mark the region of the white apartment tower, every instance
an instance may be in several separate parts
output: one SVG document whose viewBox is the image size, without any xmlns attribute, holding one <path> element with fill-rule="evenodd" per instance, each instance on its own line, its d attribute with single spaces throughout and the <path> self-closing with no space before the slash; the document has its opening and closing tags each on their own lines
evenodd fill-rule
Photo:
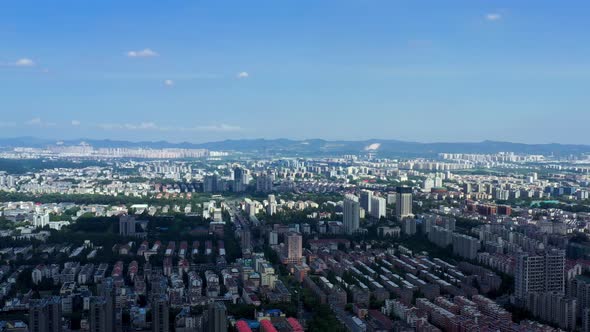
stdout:
<svg viewBox="0 0 590 332">
<path fill-rule="evenodd" d="M 356 232 L 359 228 L 360 220 L 360 207 L 359 202 L 357 197 L 353 195 L 347 195 L 344 200 L 343 207 L 343 216 L 345 232 L 348 234 L 352 234 Z"/>
<path fill-rule="evenodd" d="M 412 211 L 412 189 L 409 187 L 396 187 L 396 218 L 401 219 L 413 216 Z"/>
</svg>

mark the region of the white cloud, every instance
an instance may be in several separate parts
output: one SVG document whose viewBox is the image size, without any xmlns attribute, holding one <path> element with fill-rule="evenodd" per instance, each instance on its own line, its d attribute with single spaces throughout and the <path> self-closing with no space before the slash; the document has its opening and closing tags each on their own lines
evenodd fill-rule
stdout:
<svg viewBox="0 0 590 332">
<path fill-rule="evenodd" d="M 171 87 L 172 86 L 176 83 L 172 80 L 168 79 L 164 81 L 164 85 L 167 86 Z"/>
<path fill-rule="evenodd" d="M 218 124 L 220 125 L 215 125 L 199 126 L 192 128 L 192 130 L 197 131 L 221 132 L 232 132 L 241 131 L 242 127 L 225 124 Z"/>
<path fill-rule="evenodd" d="M 160 55 L 156 52 L 148 48 L 145 49 L 136 51 L 129 51 L 125 54 L 129 57 L 155 57 Z"/>
<path fill-rule="evenodd" d="M 32 60 L 28 58 L 20 58 L 22 59 L 18 59 L 14 64 L 15 66 L 20 67 L 30 67 L 35 66 L 35 62 Z"/>
<path fill-rule="evenodd" d="M 47 122 L 43 120 L 39 117 L 35 117 L 25 122 L 26 125 L 38 127 L 52 127 L 56 125 L 56 123 L 52 122 Z"/>
<path fill-rule="evenodd" d="M 498 21 L 502 19 L 502 15 L 498 13 L 488 13 L 487 15 L 486 13 L 485 19 L 488 21 Z"/>
<path fill-rule="evenodd" d="M 244 79 L 249 77 L 249 73 L 244 71 L 240 72 L 235 76 L 239 79 Z"/>
<path fill-rule="evenodd" d="M 135 123 L 127 124 L 115 123 L 99 124 L 98 127 L 105 130 L 159 130 L 159 127 L 153 122 L 142 122 L 137 124 Z"/>
<path fill-rule="evenodd" d="M 82 123 L 78 120 L 72 120 L 71 123 L 72 126 L 80 126 L 81 124 Z"/>
</svg>

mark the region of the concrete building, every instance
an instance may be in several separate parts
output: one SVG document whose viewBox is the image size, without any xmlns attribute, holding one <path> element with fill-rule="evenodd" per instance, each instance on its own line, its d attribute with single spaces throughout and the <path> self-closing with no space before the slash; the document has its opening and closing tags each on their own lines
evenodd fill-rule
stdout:
<svg viewBox="0 0 590 332">
<path fill-rule="evenodd" d="M 562 250 L 552 249 L 538 254 L 524 253 L 520 254 L 517 259 L 515 271 L 515 296 L 519 299 L 525 301 L 527 293 L 536 292 L 557 292 L 563 294 L 564 288 L 565 252 Z"/>
<path fill-rule="evenodd" d="M 50 297 L 38 300 L 31 300 L 29 307 L 29 332 L 62 332 L 62 318 L 61 301 L 59 297 Z"/>
<path fill-rule="evenodd" d="M 377 218 L 378 219 L 386 216 L 386 201 L 384 198 L 380 197 L 372 197 L 371 202 L 370 210 L 370 214 L 373 218 Z"/>
<path fill-rule="evenodd" d="M 352 195 L 347 195 L 344 200 L 343 213 L 344 227 L 346 234 L 353 234 L 359 229 L 360 221 L 360 205 L 356 196 Z"/>
<path fill-rule="evenodd" d="M 408 187 L 396 187 L 396 217 L 400 220 L 404 218 L 413 216 L 412 211 L 412 188 Z"/>
<path fill-rule="evenodd" d="M 152 332 L 169 332 L 169 315 L 168 300 L 165 295 L 161 295 L 152 299 Z"/>
<path fill-rule="evenodd" d="M 364 209 L 365 211 L 369 212 L 371 211 L 371 207 L 373 195 L 373 192 L 369 190 L 361 190 L 360 195 L 359 201 L 360 207 Z"/>
<path fill-rule="evenodd" d="M 207 327 L 208 327 L 207 331 L 212 332 L 228 332 L 227 315 L 227 310 L 225 304 L 222 302 L 214 302 L 209 305 L 207 313 Z"/>
<path fill-rule="evenodd" d="M 50 218 L 49 213 L 35 213 L 33 216 L 33 226 L 35 227 L 42 228 L 50 224 Z"/>
<path fill-rule="evenodd" d="M 525 304 L 528 311 L 541 320 L 553 323 L 557 325 L 562 329 L 567 331 L 574 330 L 576 326 L 577 308 L 577 303 L 576 299 L 568 298 L 564 294 L 557 292 L 531 292 L 526 295 Z"/>
<path fill-rule="evenodd" d="M 417 230 L 417 223 L 416 219 L 410 218 L 404 218 L 406 219 L 402 219 L 402 230 L 404 234 L 408 235 L 412 235 L 416 234 Z"/>
<path fill-rule="evenodd" d="M 302 237 L 300 233 L 290 232 L 286 237 L 287 247 L 286 245 L 287 250 L 285 259 L 285 263 L 290 264 L 301 264 L 303 258 L 302 255 Z"/>
<path fill-rule="evenodd" d="M 480 247 L 480 243 L 478 239 L 462 234 L 457 233 L 453 233 L 452 243 L 453 245 L 453 253 L 461 257 L 474 260 Z"/>
<path fill-rule="evenodd" d="M 233 176 L 234 174 L 233 183 L 233 191 L 236 192 L 241 192 L 245 191 L 247 185 L 246 180 L 246 173 L 244 169 L 240 167 L 235 167 L 233 170 Z"/>
</svg>

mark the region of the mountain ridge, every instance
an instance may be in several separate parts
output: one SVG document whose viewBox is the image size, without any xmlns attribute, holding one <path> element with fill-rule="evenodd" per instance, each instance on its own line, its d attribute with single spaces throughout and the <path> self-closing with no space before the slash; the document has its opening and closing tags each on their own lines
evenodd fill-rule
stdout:
<svg viewBox="0 0 590 332">
<path fill-rule="evenodd" d="M 550 143 L 534 144 L 520 143 L 486 140 L 479 142 L 432 142 L 428 143 L 388 139 L 346 140 L 327 140 L 317 138 L 313 139 L 299 140 L 282 138 L 274 139 L 231 139 L 201 143 L 182 142 L 174 143 L 163 140 L 155 141 L 134 141 L 103 139 L 82 139 L 62 140 L 42 139 L 29 136 L 10 138 L 0 138 L 0 148 L 29 147 L 41 148 L 58 144 L 69 146 L 78 145 L 84 142 L 94 147 L 101 148 L 117 147 L 128 148 L 178 148 L 219 150 L 249 153 L 309 154 L 356 154 L 367 151 L 369 146 L 373 146 L 379 155 L 407 154 L 412 155 L 431 155 L 439 153 L 486 153 L 509 152 L 535 154 L 550 154 L 561 155 L 578 154 L 590 152 L 590 145 Z"/>
</svg>

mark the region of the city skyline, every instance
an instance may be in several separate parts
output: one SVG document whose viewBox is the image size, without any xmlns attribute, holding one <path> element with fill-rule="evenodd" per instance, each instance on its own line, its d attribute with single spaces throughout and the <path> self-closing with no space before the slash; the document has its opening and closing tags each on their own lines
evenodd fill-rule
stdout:
<svg viewBox="0 0 590 332">
<path fill-rule="evenodd" d="M 153 4 L 132 1 L 121 4 L 108 1 L 92 4 L 61 1 L 51 3 L 5 2 L 0 13 L 0 34 L 5 46 L 0 54 L 1 137 L 31 136 L 55 139 L 104 139 L 206 142 L 227 139 L 266 138 L 357 140 L 373 138 L 428 142 L 474 142 L 492 140 L 532 143 L 567 143 L 590 144 L 583 131 L 590 115 L 585 109 L 588 99 L 583 88 L 589 81 L 588 63 L 587 4 L 578 1 L 559 7 L 547 1 L 514 3 L 506 0 L 492 3 L 465 1 L 408 3 L 343 1 L 311 3 L 235 2 L 222 5 L 213 2 Z"/>
</svg>

